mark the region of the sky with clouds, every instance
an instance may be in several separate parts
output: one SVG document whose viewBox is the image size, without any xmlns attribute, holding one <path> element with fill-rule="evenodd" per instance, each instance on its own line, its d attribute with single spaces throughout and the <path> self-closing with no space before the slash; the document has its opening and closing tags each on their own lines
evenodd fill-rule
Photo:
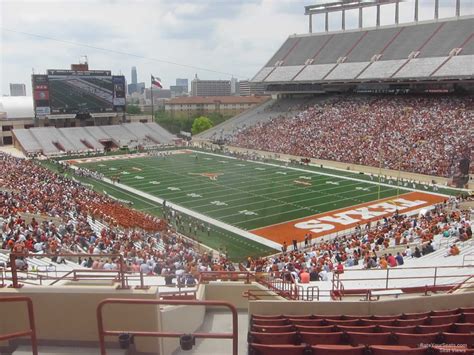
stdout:
<svg viewBox="0 0 474 355">
<path fill-rule="evenodd" d="M 44 73 L 48 69 L 64 69 L 77 62 L 81 56 L 87 55 L 90 69 L 109 69 L 115 74 L 124 74 L 130 83 L 131 66 L 137 67 L 139 81 L 144 81 L 148 87 L 151 73 L 161 78 L 165 86 L 174 85 L 175 78 L 193 78 L 196 73 L 201 79 L 228 79 L 233 76 L 242 79 L 252 78 L 290 34 L 308 32 L 308 20 L 303 14 L 305 5 L 322 2 L 318 0 L 102 0 L 0 0 L 0 95 L 9 95 L 9 83 L 26 83 L 27 92 L 31 94 L 31 72 Z M 412 22 L 413 16 L 414 0 L 400 4 L 400 22 Z M 420 0 L 419 21 L 433 18 L 433 0 Z M 440 0 L 440 17 L 453 17 L 455 0 Z M 381 24 L 392 24 L 395 5 L 384 5 L 382 9 Z M 461 0 L 461 15 L 474 14 L 474 0 Z M 365 9 L 364 14 L 364 26 L 375 25 L 375 9 Z M 347 11 L 346 28 L 355 28 L 357 24 L 357 11 Z M 330 30 L 339 30 L 340 14 L 330 14 Z M 323 29 L 322 16 L 313 19 L 314 32 Z"/>
</svg>

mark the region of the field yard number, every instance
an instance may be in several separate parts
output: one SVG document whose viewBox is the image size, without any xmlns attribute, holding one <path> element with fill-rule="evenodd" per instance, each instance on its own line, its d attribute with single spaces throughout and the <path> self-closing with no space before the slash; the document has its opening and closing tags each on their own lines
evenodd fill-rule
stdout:
<svg viewBox="0 0 474 355">
<path fill-rule="evenodd" d="M 180 191 L 181 189 L 177 187 L 168 187 L 168 190 L 175 191 Z"/>
<path fill-rule="evenodd" d="M 157 185 L 161 183 L 157 181 L 150 181 L 150 184 Z"/>
<path fill-rule="evenodd" d="M 189 197 L 197 198 L 202 197 L 201 195 L 194 193 L 190 193 L 186 195 Z"/>
<path fill-rule="evenodd" d="M 367 187 L 356 187 L 356 190 L 369 191 L 371 190 Z"/>
<path fill-rule="evenodd" d="M 139 179 L 140 180 L 145 178 L 141 176 L 140 176 L 135 176 L 135 179 Z"/>
<path fill-rule="evenodd" d="M 339 182 L 330 181 L 326 181 L 326 184 L 339 185 Z"/>
<path fill-rule="evenodd" d="M 210 204 L 218 206 L 227 206 L 228 204 L 224 202 L 219 201 L 215 200 L 217 201 L 212 201 Z"/>
<path fill-rule="evenodd" d="M 248 215 L 258 215 L 258 214 L 252 211 L 247 210 L 243 210 L 238 212 L 241 214 Z"/>
</svg>

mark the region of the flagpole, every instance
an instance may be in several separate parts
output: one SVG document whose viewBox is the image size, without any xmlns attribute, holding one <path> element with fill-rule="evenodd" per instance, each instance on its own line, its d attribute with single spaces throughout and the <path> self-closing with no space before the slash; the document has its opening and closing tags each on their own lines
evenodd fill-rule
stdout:
<svg viewBox="0 0 474 355">
<path fill-rule="evenodd" d="M 153 80 L 151 80 L 151 97 L 152 113 L 152 121 L 154 121 L 154 106 L 153 89 Z"/>
</svg>

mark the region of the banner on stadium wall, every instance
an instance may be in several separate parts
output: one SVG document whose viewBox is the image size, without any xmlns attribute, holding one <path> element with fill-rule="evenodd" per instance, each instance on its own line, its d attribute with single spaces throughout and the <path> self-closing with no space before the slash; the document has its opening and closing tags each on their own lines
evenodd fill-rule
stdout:
<svg viewBox="0 0 474 355">
<path fill-rule="evenodd" d="M 113 98 L 113 105 L 116 106 L 125 106 L 126 102 L 125 80 L 125 76 L 113 76 L 112 79 L 114 91 Z"/>
</svg>

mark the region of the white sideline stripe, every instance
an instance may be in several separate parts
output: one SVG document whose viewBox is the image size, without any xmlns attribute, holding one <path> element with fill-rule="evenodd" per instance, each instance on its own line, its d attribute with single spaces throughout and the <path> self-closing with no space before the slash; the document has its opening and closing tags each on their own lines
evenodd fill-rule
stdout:
<svg viewBox="0 0 474 355">
<path fill-rule="evenodd" d="M 308 173 L 316 175 L 321 175 L 328 176 L 336 178 L 362 182 L 369 184 L 378 185 L 384 186 L 392 188 L 397 188 L 397 185 L 381 183 L 374 181 L 363 180 L 339 175 L 329 174 L 331 173 L 318 172 L 310 170 L 293 167 L 283 167 L 280 165 L 251 160 L 252 163 L 292 170 Z M 430 191 L 423 190 L 400 186 L 400 189 L 407 190 L 415 192 L 424 192 L 424 193 L 436 195 L 444 197 L 451 197 L 447 195 Z M 190 150 L 197 153 L 198 153 L 216 156 L 221 157 L 225 157 L 229 159 L 238 159 L 238 158 L 227 156 L 225 156 L 213 153 Z"/>
<path fill-rule="evenodd" d="M 223 229 L 264 245 L 275 249 L 280 251 L 281 245 L 268 239 L 259 236 L 228 224 L 222 222 L 186 208 L 175 204 L 171 202 L 167 201 L 166 204 L 174 209 L 178 211 L 189 215 L 195 218 L 199 219 Z M 154 196 L 144 192 L 123 184 L 119 183 L 113 184 L 109 178 L 103 178 L 102 181 L 106 182 L 114 186 L 120 187 L 122 189 L 132 193 L 143 197 L 154 202 L 161 204 L 163 203 L 163 199 Z"/>
</svg>

